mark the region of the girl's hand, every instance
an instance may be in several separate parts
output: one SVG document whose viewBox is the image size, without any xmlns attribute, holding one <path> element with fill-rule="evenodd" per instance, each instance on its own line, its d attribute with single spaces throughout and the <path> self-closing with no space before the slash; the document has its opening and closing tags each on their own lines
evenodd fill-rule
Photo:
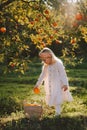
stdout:
<svg viewBox="0 0 87 130">
<path fill-rule="evenodd" d="M 61 88 L 65 91 L 68 90 L 68 86 L 66 85 L 65 85 Z"/>
<path fill-rule="evenodd" d="M 34 86 L 34 88 L 38 88 L 38 86 Z"/>
</svg>

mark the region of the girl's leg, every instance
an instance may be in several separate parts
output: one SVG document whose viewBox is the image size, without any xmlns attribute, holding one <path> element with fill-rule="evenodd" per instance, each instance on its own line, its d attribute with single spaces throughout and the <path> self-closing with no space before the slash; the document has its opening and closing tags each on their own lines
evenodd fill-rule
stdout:
<svg viewBox="0 0 87 130">
<path fill-rule="evenodd" d="M 60 115 L 61 113 L 61 104 L 56 104 L 55 107 L 55 115 Z"/>
</svg>

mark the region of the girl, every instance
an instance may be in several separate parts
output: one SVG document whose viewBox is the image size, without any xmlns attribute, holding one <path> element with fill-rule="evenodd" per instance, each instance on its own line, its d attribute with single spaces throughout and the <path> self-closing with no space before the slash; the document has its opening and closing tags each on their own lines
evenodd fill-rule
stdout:
<svg viewBox="0 0 87 130">
<path fill-rule="evenodd" d="M 39 54 L 40 59 L 43 61 L 43 66 L 42 71 L 36 84 L 34 88 L 39 87 L 43 82 L 44 80 L 44 86 L 46 94 L 46 101 L 47 105 L 52 106 L 56 107 L 55 108 L 55 115 L 60 115 L 61 113 L 61 104 L 65 101 L 72 101 L 73 99 L 71 94 L 69 90 L 69 86 L 67 77 L 63 64 L 61 60 L 55 56 L 55 55 L 52 51 L 52 50 L 48 48 L 44 48 Z"/>
</svg>

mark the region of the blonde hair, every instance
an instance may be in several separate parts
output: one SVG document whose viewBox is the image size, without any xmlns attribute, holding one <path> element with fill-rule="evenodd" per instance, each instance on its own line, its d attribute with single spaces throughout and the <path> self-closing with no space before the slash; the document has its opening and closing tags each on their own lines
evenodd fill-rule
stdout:
<svg viewBox="0 0 87 130">
<path fill-rule="evenodd" d="M 39 52 L 39 56 L 43 53 L 49 53 L 52 57 L 52 59 L 53 61 L 58 59 L 51 49 L 50 49 L 46 47 L 44 48 Z"/>
</svg>

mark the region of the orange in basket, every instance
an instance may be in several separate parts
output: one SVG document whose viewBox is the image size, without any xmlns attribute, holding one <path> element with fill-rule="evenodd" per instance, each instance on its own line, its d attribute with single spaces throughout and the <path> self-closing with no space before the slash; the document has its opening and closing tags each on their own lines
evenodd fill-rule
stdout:
<svg viewBox="0 0 87 130">
<path fill-rule="evenodd" d="M 43 109 L 41 105 L 35 104 L 25 104 L 24 107 L 24 111 L 26 118 L 32 118 L 30 119 L 36 118 L 40 118 L 43 112 Z"/>
<path fill-rule="evenodd" d="M 36 87 L 35 89 L 34 87 L 34 92 L 35 94 L 39 94 L 40 93 L 40 89 Z"/>
<path fill-rule="evenodd" d="M 24 111 L 26 118 L 31 118 L 32 119 L 36 118 L 40 118 L 43 112 L 43 109 L 41 105 L 34 103 L 36 104 L 24 103 Z"/>
<path fill-rule="evenodd" d="M 38 104 L 33 104 L 25 103 L 24 106 L 38 106 Z"/>
</svg>

